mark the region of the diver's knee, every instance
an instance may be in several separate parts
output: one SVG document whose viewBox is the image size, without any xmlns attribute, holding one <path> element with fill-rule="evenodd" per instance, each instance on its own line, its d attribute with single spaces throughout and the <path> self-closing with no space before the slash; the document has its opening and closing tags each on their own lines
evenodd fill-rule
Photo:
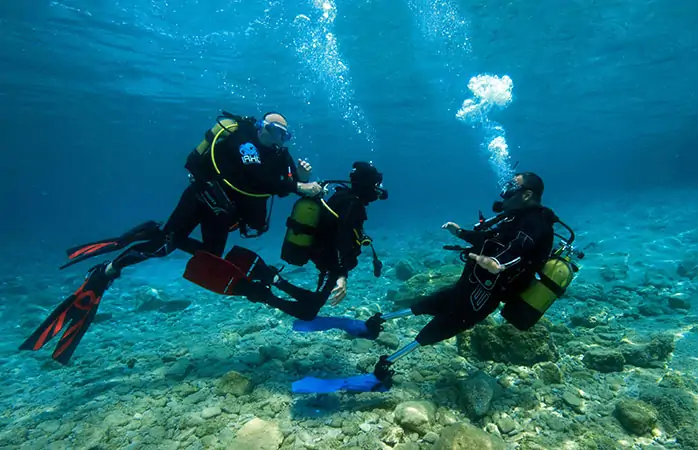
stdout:
<svg viewBox="0 0 698 450">
<path fill-rule="evenodd" d="M 305 321 L 310 321 L 314 320 L 317 316 L 319 312 L 320 308 L 307 308 L 303 310 L 298 312 L 297 317 L 297 318 L 302 320 Z"/>
</svg>

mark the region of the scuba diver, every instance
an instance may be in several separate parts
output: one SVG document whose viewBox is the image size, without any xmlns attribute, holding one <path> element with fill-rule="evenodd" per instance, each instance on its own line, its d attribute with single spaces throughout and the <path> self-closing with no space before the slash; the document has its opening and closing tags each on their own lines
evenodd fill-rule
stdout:
<svg viewBox="0 0 698 450">
<path fill-rule="evenodd" d="M 474 230 L 466 230 L 451 221 L 441 227 L 472 245 L 466 248 L 458 246 L 445 246 L 444 249 L 460 251 L 465 267 L 459 280 L 452 286 L 415 300 L 411 308 L 387 314 L 377 313 L 365 322 L 348 318 L 319 317 L 311 321 L 297 321 L 294 326 L 295 331 L 310 332 L 338 328 L 361 338 L 376 339 L 385 321 L 415 315 L 429 315 L 433 317 L 417 335 L 414 341 L 390 355 L 381 356 L 372 374 L 360 375 L 342 379 L 322 379 L 308 377 L 293 383 L 293 391 L 299 393 L 325 393 L 343 390 L 362 392 L 369 391 L 385 391 L 391 388 L 394 362 L 421 346 L 432 345 L 453 337 L 483 321 L 504 302 L 501 314 L 510 323 L 521 330 L 527 330 L 537 322 L 551 304 L 564 293 L 578 267 L 571 262 L 572 255 L 582 258 L 583 254 L 572 247 L 574 232 L 558 219 L 552 210 L 541 205 L 544 184 L 540 177 L 530 172 L 516 174 L 501 192 L 502 201 L 494 202 L 493 211 L 500 214 L 487 220 L 480 214 L 480 219 Z M 552 253 L 554 236 L 562 237 L 553 230 L 558 222 L 570 231 L 570 238 L 562 240 L 560 247 Z"/>
<path fill-rule="evenodd" d="M 311 260 L 320 272 L 316 291 L 308 290 L 294 285 L 279 276 L 280 270 L 267 265 L 256 253 L 236 245 L 224 259 L 202 252 L 198 253 L 188 262 L 184 277 L 207 289 L 225 295 L 240 295 L 255 303 L 263 303 L 302 320 L 313 320 L 331 296 L 333 306 L 342 301 L 347 293 L 347 279 L 350 271 L 357 267 L 361 246 L 372 246 L 374 276 L 380 277 L 382 264 L 378 259 L 371 240 L 362 230 L 367 217 L 366 207 L 374 201 L 387 199 L 388 195 L 382 184 L 383 176 L 374 166 L 367 162 L 354 162 L 349 184 L 339 181 L 328 181 L 323 184 L 335 183 L 339 185 L 327 202 L 320 198 L 303 198 L 297 201 L 287 222 L 287 233 L 282 247 L 281 258 L 290 264 L 302 266 Z M 276 296 L 272 291 L 272 287 L 280 290 L 295 300 L 287 300 Z"/>
<path fill-rule="evenodd" d="M 67 250 L 69 260 L 61 269 L 89 258 L 124 249 L 114 260 L 100 263 L 89 270 L 81 287 L 62 302 L 21 346 L 19 350 L 38 350 L 65 328 L 52 357 L 61 364 L 67 364 L 95 316 L 101 299 L 105 291 L 124 269 L 153 257 L 163 257 L 178 249 L 193 254 L 201 249 L 220 256 L 224 251 L 229 232 L 239 230 L 242 237 L 255 237 L 267 231 L 270 212 L 267 214 L 267 200 L 274 195 L 282 197 L 295 193 L 304 196 L 320 195 L 322 188 L 318 183 L 308 183 L 311 167 L 307 162 L 299 160 L 298 168 L 285 145 L 291 138 L 286 118 L 278 112 L 268 112 L 259 119 L 234 115 L 224 111 L 217 119 L 216 125 L 205 133 L 204 139 L 188 156 L 185 167 L 189 172 L 190 185 L 183 192 L 177 205 L 164 226 L 154 221 L 149 221 L 135 227 L 121 236 L 79 246 Z M 200 224 L 202 241 L 195 240 L 189 236 Z"/>
</svg>

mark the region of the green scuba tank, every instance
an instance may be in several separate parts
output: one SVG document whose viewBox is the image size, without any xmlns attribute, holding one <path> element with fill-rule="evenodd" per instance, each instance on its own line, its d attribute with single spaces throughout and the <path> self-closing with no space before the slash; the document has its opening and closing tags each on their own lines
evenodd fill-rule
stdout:
<svg viewBox="0 0 698 450">
<path fill-rule="evenodd" d="M 309 261 L 321 215 L 322 204 L 317 199 L 307 198 L 300 198 L 294 205 L 291 213 L 286 222 L 287 230 L 281 250 L 281 258 L 290 264 L 302 266 Z"/>
<path fill-rule="evenodd" d="M 546 262 L 528 287 L 517 296 L 506 301 L 501 313 L 502 317 L 517 328 L 524 331 L 535 325 L 553 303 L 564 294 L 567 288 L 572 282 L 574 278 L 574 272 L 578 271 L 578 267 L 572 263 L 570 256 L 562 256 L 556 251 Z"/>
</svg>

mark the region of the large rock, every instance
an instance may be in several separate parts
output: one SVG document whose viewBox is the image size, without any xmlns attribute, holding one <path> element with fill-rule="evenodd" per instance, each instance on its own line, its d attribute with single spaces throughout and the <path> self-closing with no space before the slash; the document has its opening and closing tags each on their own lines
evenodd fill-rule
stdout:
<svg viewBox="0 0 698 450">
<path fill-rule="evenodd" d="M 471 346 L 477 357 L 482 360 L 490 360 L 519 365 L 532 366 L 537 363 L 548 361 L 557 361 L 560 357 L 552 335 L 542 321 L 527 331 L 520 331 L 510 324 L 494 325 L 480 324 L 473 329 L 471 335 Z"/>
<path fill-rule="evenodd" d="M 595 348 L 586 352 L 583 358 L 584 365 L 589 368 L 603 373 L 622 372 L 624 367 L 625 360 L 622 353 L 612 350 L 608 350 L 599 348 Z"/>
<path fill-rule="evenodd" d="M 451 286 L 457 282 L 461 275 L 463 267 L 456 265 L 445 265 L 437 271 L 431 271 L 417 274 L 408 279 L 396 294 L 391 298 L 397 307 L 408 307 L 420 300 L 420 298 L 443 288 Z"/>
<path fill-rule="evenodd" d="M 194 368 L 194 366 L 191 361 L 187 358 L 178 359 L 167 371 L 166 374 L 167 377 L 180 381 L 184 379 Z"/>
<path fill-rule="evenodd" d="M 176 312 L 184 310 L 191 305 L 191 300 L 171 300 L 156 290 L 151 288 L 143 288 L 137 295 L 139 298 L 139 305 L 136 309 L 137 312 L 160 311 L 158 312 L 169 313 Z"/>
<path fill-rule="evenodd" d="M 394 411 L 395 421 L 398 424 L 406 431 L 415 432 L 424 435 L 435 421 L 436 408 L 431 402 L 425 401 L 407 401 L 399 404 Z"/>
<path fill-rule="evenodd" d="M 460 387 L 461 395 L 460 402 L 470 418 L 475 420 L 486 415 L 489 411 L 493 400 L 495 396 L 495 390 L 498 386 L 494 379 L 481 371 L 478 371 L 465 380 Z"/>
<path fill-rule="evenodd" d="M 400 260 L 395 267 L 395 274 L 396 278 L 400 281 L 406 281 L 415 275 L 415 271 L 409 262 L 405 260 Z"/>
<path fill-rule="evenodd" d="M 616 405 L 614 415 L 628 432 L 638 435 L 642 435 L 651 431 L 656 425 L 658 416 L 656 409 L 652 406 L 642 401 L 633 399 L 621 399 Z"/>
<path fill-rule="evenodd" d="M 561 384 L 563 381 L 563 375 L 562 371 L 558 365 L 549 361 L 534 365 L 534 369 L 538 377 L 543 383 L 548 384 Z"/>
<path fill-rule="evenodd" d="M 649 389 L 641 393 L 640 400 L 652 405 L 657 409 L 659 421 L 666 431 L 672 434 L 678 433 L 683 429 L 696 429 L 696 417 L 698 417 L 698 402 L 691 393 L 679 389 L 658 387 Z"/>
<path fill-rule="evenodd" d="M 484 431 L 469 424 L 463 423 L 458 423 L 447 427 L 443 430 L 438 440 L 434 445 L 432 450 L 505 450 L 505 443 L 498 437 L 490 435 Z"/>
<path fill-rule="evenodd" d="M 252 392 L 253 388 L 253 383 L 247 378 L 238 372 L 230 371 L 223 376 L 217 383 L 216 392 L 220 395 L 230 394 L 237 396 L 248 394 Z"/>
<path fill-rule="evenodd" d="M 620 350 L 627 364 L 645 368 L 662 368 L 674 350 L 674 336 L 667 334 L 662 334 L 653 337 L 649 343 L 643 344 L 634 344 L 626 343 Z"/>
<path fill-rule="evenodd" d="M 258 418 L 254 418 L 245 424 L 237 433 L 232 441 L 226 442 L 221 441 L 225 447 L 237 450 L 278 450 L 283 442 L 283 436 L 277 425 Z"/>
</svg>

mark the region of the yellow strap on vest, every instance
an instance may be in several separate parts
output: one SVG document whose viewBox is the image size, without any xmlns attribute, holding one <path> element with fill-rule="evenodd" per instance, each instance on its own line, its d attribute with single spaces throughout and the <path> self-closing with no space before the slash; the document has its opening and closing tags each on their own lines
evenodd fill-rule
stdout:
<svg viewBox="0 0 698 450">
<path fill-rule="evenodd" d="M 356 241 L 358 245 L 369 245 L 372 241 L 369 239 L 365 239 L 361 240 L 361 238 L 357 230 L 355 229 L 353 230 L 355 234 L 357 239 Z M 324 206 L 335 218 L 339 219 L 339 215 L 333 210 L 329 206 L 325 201 L 324 199 L 320 199 L 321 202 Z"/>
<path fill-rule="evenodd" d="M 211 144 L 211 160 L 214 168 L 217 174 L 222 175 L 217 165 L 215 158 L 215 147 L 216 143 L 220 136 L 224 132 L 231 132 L 237 130 L 238 125 L 234 122 L 234 127 L 230 130 L 224 127 L 216 134 Z M 231 188 L 235 191 L 246 196 L 258 198 L 263 198 L 270 197 L 272 194 L 256 194 L 247 192 L 240 189 L 231 184 L 227 179 L 223 178 L 221 179 Z"/>
</svg>

